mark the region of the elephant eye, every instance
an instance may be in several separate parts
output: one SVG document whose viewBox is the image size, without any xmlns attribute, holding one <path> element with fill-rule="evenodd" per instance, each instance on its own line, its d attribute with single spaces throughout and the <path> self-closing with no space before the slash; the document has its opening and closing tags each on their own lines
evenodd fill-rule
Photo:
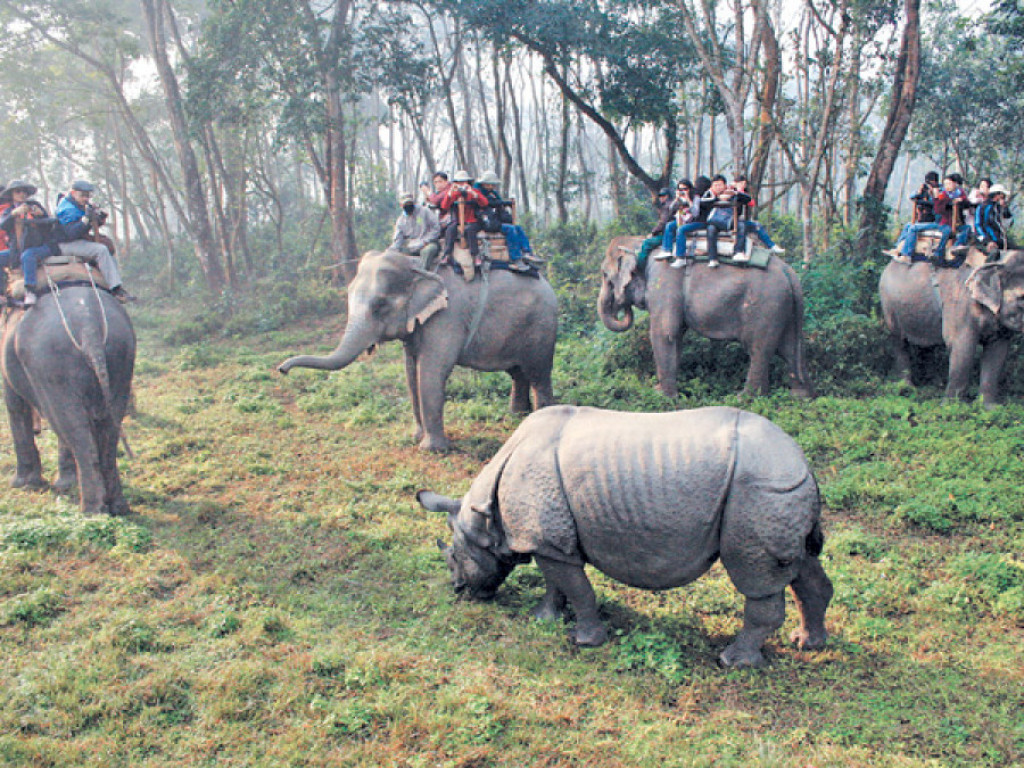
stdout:
<svg viewBox="0 0 1024 768">
<path fill-rule="evenodd" d="M 389 302 L 386 298 L 377 296 L 370 303 L 370 311 L 376 316 L 384 314 L 387 310 Z"/>
</svg>

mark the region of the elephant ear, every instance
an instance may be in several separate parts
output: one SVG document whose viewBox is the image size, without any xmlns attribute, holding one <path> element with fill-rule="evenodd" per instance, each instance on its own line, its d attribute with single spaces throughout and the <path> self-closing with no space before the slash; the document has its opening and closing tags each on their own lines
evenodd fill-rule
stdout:
<svg viewBox="0 0 1024 768">
<path fill-rule="evenodd" d="M 410 334 L 414 332 L 417 323 L 423 325 L 432 315 L 448 307 L 448 294 L 442 279 L 434 273 L 417 268 L 413 268 L 414 276 L 411 285 L 411 292 L 407 306 L 406 321 L 406 332 Z"/>
<path fill-rule="evenodd" d="M 613 287 L 613 294 L 617 305 L 623 305 L 627 303 L 626 290 L 634 278 L 637 264 L 637 257 L 634 250 L 619 246 L 615 255 L 617 263 L 613 274 L 609 276 Z"/>
<path fill-rule="evenodd" d="M 970 275 L 966 282 L 966 287 L 969 293 L 974 300 L 998 316 L 1003 300 L 1003 294 L 1002 277 L 1003 265 L 999 263 L 992 263 L 980 266 Z"/>
</svg>

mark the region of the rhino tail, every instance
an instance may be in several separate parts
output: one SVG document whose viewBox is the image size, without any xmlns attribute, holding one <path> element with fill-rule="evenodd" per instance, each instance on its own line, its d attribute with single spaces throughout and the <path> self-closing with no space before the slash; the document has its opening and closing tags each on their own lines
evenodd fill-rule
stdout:
<svg viewBox="0 0 1024 768">
<path fill-rule="evenodd" d="M 805 549 L 808 555 L 814 557 L 818 557 L 822 553 L 825 539 L 820 523 L 817 519 L 813 525 L 805 540 Z"/>
</svg>

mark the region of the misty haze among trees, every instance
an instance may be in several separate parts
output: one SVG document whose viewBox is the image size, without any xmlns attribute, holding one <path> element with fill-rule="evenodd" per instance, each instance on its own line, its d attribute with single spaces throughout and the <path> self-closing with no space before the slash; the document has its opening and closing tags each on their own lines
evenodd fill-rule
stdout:
<svg viewBox="0 0 1024 768">
<path fill-rule="evenodd" d="M 29 179 L 47 206 L 77 177 L 95 182 L 128 274 L 174 289 L 200 286 L 213 293 L 242 288 L 259 276 L 297 277 L 356 259 L 361 251 L 387 244 L 401 191 L 412 191 L 435 170 L 496 171 L 532 234 L 586 224 L 642 234 L 652 226 L 651 195 L 683 176 L 747 173 L 761 217 L 778 226 L 794 259 L 810 264 L 828 254 L 854 262 L 877 258 L 877 247 L 909 213 L 908 198 L 925 170 L 960 171 L 972 186 L 980 176 L 993 177 L 1015 194 L 1024 184 L 1024 9 L 1014 0 L 967 12 L 914 0 L 745 0 L 475 0 L 366 2 L 351 0 L 1 0 L 3 100 L 0 180 Z"/>
</svg>

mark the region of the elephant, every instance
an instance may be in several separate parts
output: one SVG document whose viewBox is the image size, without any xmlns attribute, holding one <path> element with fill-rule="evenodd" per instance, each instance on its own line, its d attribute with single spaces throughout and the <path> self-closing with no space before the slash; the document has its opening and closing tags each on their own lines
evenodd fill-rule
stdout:
<svg viewBox="0 0 1024 768">
<path fill-rule="evenodd" d="M 68 492 L 78 481 L 80 508 L 84 514 L 125 515 L 131 510 L 124 496 L 117 465 L 117 450 L 122 422 L 130 400 L 137 340 L 130 318 L 123 307 L 108 291 L 88 286 L 67 285 L 56 291 L 42 292 L 33 308 L 10 310 L 4 323 L 2 371 L 6 404 L 17 461 L 13 487 L 42 488 L 46 486 L 33 429 L 33 408 L 43 415 L 58 436 L 58 477 L 53 486 L 57 492 Z"/>
<path fill-rule="evenodd" d="M 381 342 L 397 339 L 403 341 L 407 383 L 417 427 L 415 438 L 422 450 L 445 451 L 451 447 L 442 424 L 446 382 L 455 365 L 486 371 L 507 371 L 512 378 L 511 409 L 515 412 L 530 412 L 531 392 L 537 409 L 552 404 L 551 374 L 557 330 L 558 301 L 549 283 L 542 277 L 536 278 L 495 269 L 468 283 L 447 265 L 436 272 L 425 271 L 406 255 L 394 250 L 366 253 L 348 290 L 348 322 L 338 346 L 327 356 L 296 356 L 284 361 L 277 370 L 285 374 L 296 367 L 338 371 Z"/>
<path fill-rule="evenodd" d="M 644 269 L 638 269 L 635 253 L 643 239 L 638 237 L 616 237 L 611 241 L 602 264 L 602 280 L 597 311 L 606 327 L 615 332 L 627 331 L 633 324 L 633 306 L 650 311 L 650 333 L 660 390 L 669 398 L 676 398 L 680 340 L 687 327 L 711 339 L 739 340 L 751 359 L 743 392 L 746 396 L 768 392 L 771 359 L 776 352 L 788 362 L 791 393 L 799 397 L 814 397 L 814 387 L 805 369 L 803 330 L 803 297 L 799 278 L 788 264 L 773 256 L 766 269 L 727 266 L 711 267 L 706 263 L 697 263 L 680 270 L 670 267 L 668 262 L 648 259 Z"/>
<path fill-rule="evenodd" d="M 827 640 L 824 618 L 833 588 L 818 559 L 823 546 L 818 486 L 799 446 L 775 424 L 758 415 L 726 406 L 665 413 L 631 413 L 562 405 L 529 415 L 481 472 L 461 501 L 429 491 L 418 492 L 419 503 L 429 510 L 447 513 L 454 543 L 437 542 L 445 553 L 455 591 L 479 600 L 490 600 L 516 565 L 534 559 L 546 581 L 546 592 L 533 616 L 547 620 L 561 616 L 568 600 L 577 618 L 572 640 L 583 647 L 603 644 L 609 635 L 599 619 L 595 595 L 583 567 L 588 563 L 614 580 L 646 590 L 662 590 L 693 582 L 720 558 L 733 583 L 746 600 L 743 630 L 718 658 L 723 667 L 757 666 L 763 664 L 762 643 L 784 623 L 784 588 L 791 586 L 802 620 L 792 639 L 805 649 L 821 648 Z"/>
<path fill-rule="evenodd" d="M 1024 250 L 1005 251 L 998 261 L 986 264 L 981 251 L 973 251 L 965 264 L 956 269 L 944 268 L 936 269 L 926 262 L 903 263 L 891 261 L 883 271 L 878 283 L 883 317 L 893 342 L 896 372 L 912 385 L 909 346 L 932 347 L 944 344 L 949 353 L 948 377 L 945 395 L 948 399 L 964 398 L 971 374 L 977 346 L 982 346 L 979 393 L 985 406 L 1001 403 L 1000 382 L 1005 367 L 1012 334 L 1024 331 Z"/>
</svg>

